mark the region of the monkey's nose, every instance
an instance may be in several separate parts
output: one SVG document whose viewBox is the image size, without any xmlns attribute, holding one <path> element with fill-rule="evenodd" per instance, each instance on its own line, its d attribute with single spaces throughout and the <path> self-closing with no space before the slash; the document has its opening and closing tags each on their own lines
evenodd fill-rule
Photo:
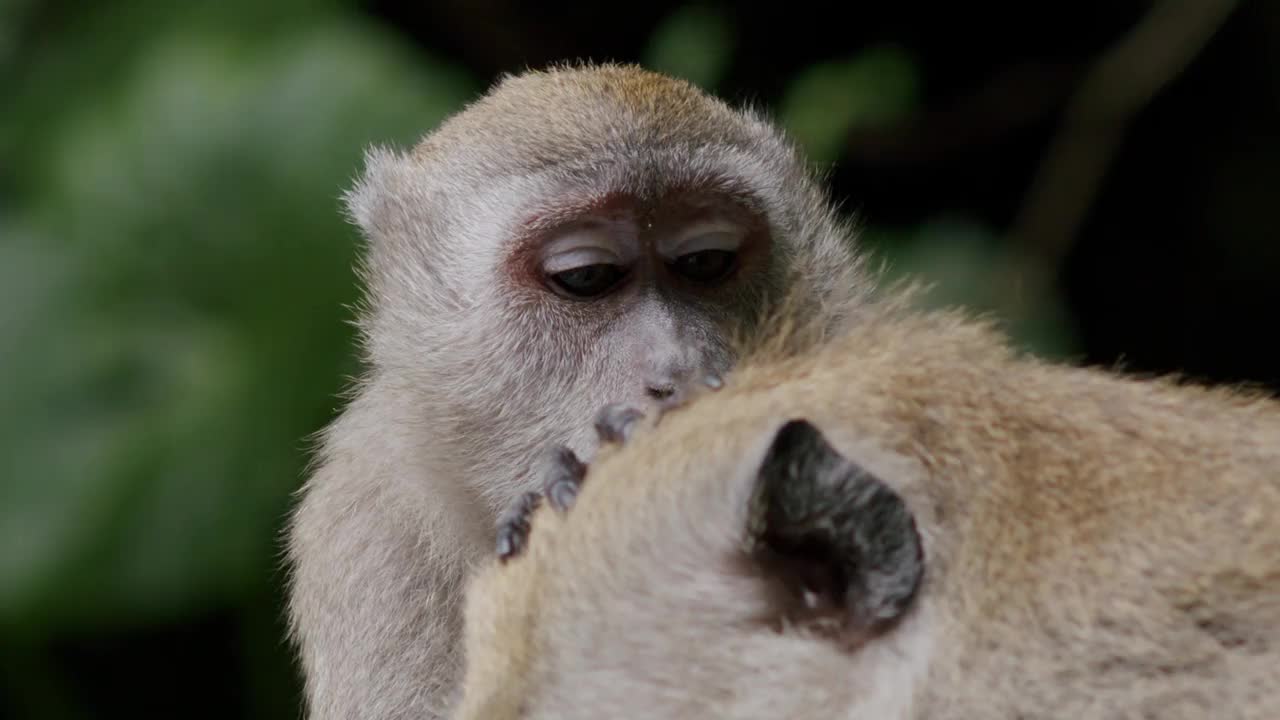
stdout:
<svg viewBox="0 0 1280 720">
<path fill-rule="evenodd" d="M 666 400 L 675 394 L 675 388 L 674 384 L 651 385 L 647 386 L 646 391 L 649 396 L 657 400 Z"/>
</svg>

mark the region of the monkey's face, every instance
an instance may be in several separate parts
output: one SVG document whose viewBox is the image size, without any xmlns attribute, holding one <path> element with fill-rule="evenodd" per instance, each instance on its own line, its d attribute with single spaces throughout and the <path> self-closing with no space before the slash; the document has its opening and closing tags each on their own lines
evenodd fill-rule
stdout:
<svg viewBox="0 0 1280 720">
<path fill-rule="evenodd" d="M 536 195 L 549 198 L 513 208 L 507 221 L 490 230 L 511 237 L 493 257 L 494 289 L 476 307 L 495 306 L 499 325 L 485 328 L 486 336 L 460 339 L 483 346 L 474 355 L 496 359 L 492 364 L 474 366 L 458 371 L 487 377 L 480 392 L 462 400 L 469 408 L 462 414 L 487 429 L 486 435 L 525 456 L 553 442 L 565 444 L 586 459 L 595 452 L 595 440 L 588 423 L 595 410 L 610 403 L 624 403 L 644 409 L 666 401 L 693 382 L 726 374 L 732 363 L 731 337 L 749 330 L 778 284 L 769 220 L 749 196 L 703 183 L 688 183 L 654 192 L 637 191 L 624 181 L 613 184 L 620 189 L 599 195 L 584 187 L 560 187 Z M 527 488 L 527 477 L 511 478 L 505 489 L 511 492 Z M 499 453 L 506 467 L 522 466 Z"/>
<path fill-rule="evenodd" d="M 663 400 L 697 378 L 725 373 L 730 360 L 727 338 L 733 327 L 746 321 L 766 287 L 770 245 L 766 219 L 730 194 L 713 192 L 669 192 L 654 201 L 621 192 L 577 207 L 539 209 L 521 224 L 526 230 L 506 260 L 512 289 L 508 311 L 516 322 L 537 318 L 556 325 L 562 336 L 542 349 L 564 360 L 556 372 L 589 383 L 597 392 L 594 402 Z"/>
<path fill-rule="evenodd" d="M 420 429 L 435 471 L 470 482 L 496 513 L 530 485 L 526 468 L 549 443 L 565 444 L 586 459 L 595 451 L 588 419 L 605 404 L 652 405 L 704 376 L 722 374 L 734 364 L 733 348 L 751 344 L 758 319 L 786 287 L 803 286 L 806 312 L 828 319 L 833 328 L 845 321 L 867 289 L 847 226 L 840 221 L 797 149 L 762 117 L 734 110 L 683 82 L 632 69 L 545 74 L 504 81 L 494 92 L 435 130 L 407 157 L 383 150 L 370 153 L 365 176 L 347 199 L 353 215 L 371 241 L 364 267 L 368 289 L 363 329 L 373 376 L 409 396 L 418 416 L 401 425 Z"/>
</svg>

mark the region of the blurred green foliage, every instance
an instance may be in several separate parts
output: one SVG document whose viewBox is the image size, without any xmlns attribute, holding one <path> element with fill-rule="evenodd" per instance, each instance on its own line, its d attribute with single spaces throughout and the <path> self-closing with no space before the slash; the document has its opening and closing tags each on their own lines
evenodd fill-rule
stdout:
<svg viewBox="0 0 1280 720">
<path fill-rule="evenodd" d="M 272 529 L 296 479 L 302 440 L 330 410 L 341 376 L 350 366 L 340 307 L 352 297 L 352 234 L 340 217 L 337 195 L 355 169 L 361 148 L 371 140 L 408 139 L 451 109 L 471 90 L 453 74 L 411 57 L 369 29 L 319 19 L 287 34 L 248 39 L 203 23 L 144 38 L 106 91 L 87 88 L 61 112 L 9 120 L 25 133 L 10 154 L 19 205 L 5 212 L 3 333 L 11 344 L 0 379 L 8 404 L 0 451 L 11 466 L 0 504 L 0 613 L 5 622 L 97 621 L 188 610 L 230 591 L 272 563 Z"/>
<path fill-rule="evenodd" d="M 19 712 L 33 717 L 97 716 L 41 651 L 44 638 L 178 621 L 217 609 L 241 607 L 258 629 L 253 652 L 284 654 L 275 603 L 278 570 L 280 521 L 304 466 L 307 438 L 330 417 L 345 375 L 355 371 L 344 305 L 356 297 L 351 265 L 357 237 L 342 217 L 340 198 L 369 142 L 409 142 L 478 89 L 467 77 L 403 46 L 394 35 L 337 8 L 313 7 L 301 24 L 285 5 L 266 10 L 247 3 L 194 4 L 183 9 L 154 3 L 87 11 L 28 51 L 21 76 L 5 66 L 7 109 L 0 118 L 0 388 L 6 411 L 0 415 L 0 643 L 8 648 Z M 293 696 L 290 684 L 264 692 Z"/>
<path fill-rule="evenodd" d="M 650 69 L 680 77 L 709 90 L 714 90 L 728 66 L 734 49 L 732 20 L 727 14 L 709 6 L 691 5 L 681 8 L 667 18 L 655 31 L 646 50 L 643 64 Z"/>
<path fill-rule="evenodd" d="M 886 125 L 906 119 L 919 107 L 918 71 L 911 57 L 895 47 L 872 47 L 846 59 L 822 63 L 809 68 L 796 78 L 781 106 L 781 121 L 806 148 L 811 161 L 819 165 L 828 165 L 838 159 L 845 148 L 850 134 L 855 129 Z"/>
<path fill-rule="evenodd" d="M 0 616 L 0 643 L 37 648 L 44 637 L 83 628 L 140 626 L 251 602 L 279 584 L 279 525 L 306 464 L 307 437 L 332 417 L 345 377 L 356 371 L 345 306 L 357 296 L 351 268 L 358 237 L 342 216 L 340 193 L 358 170 L 361 151 L 371 142 L 408 144 L 482 88 L 474 79 L 407 46 L 342 3 L 156 2 L 79 7 L 32 40 L 13 33 L 39 4 L 10 0 L 0 3 L 0 287 Z M 781 109 L 781 118 L 818 163 L 835 162 L 851 128 L 897 121 L 914 112 L 920 80 L 909 56 L 895 48 L 874 48 L 800 74 Z M 869 229 L 868 237 L 896 274 L 922 271 L 940 284 L 939 301 L 993 307 L 983 273 L 999 249 L 982 227 L 942 222 L 905 230 Z M 673 16 L 659 29 L 646 55 L 651 65 L 714 88 L 734 52 L 732 25 L 724 15 L 695 6 Z M 1060 314 L 1051 308 L 1025 338 L 1046 348 L 1061 351 Z M 23 685 L 33 694 L 46 684 L 28 667 Z M 267 637 L 266 652 L 285 653 L 279 637 Z"/>
<path fill-rule="evenodd" d="M 1041 356 L 1063 360 L 1075 359 L 1078 348 L 1069 311 L 1056 292 L 1034 297 L 1016 294 L 998 273 L 1017 272 L 1017 261 L 1010 253 L 1007 242 L 991 230 L 973 221 L 954 217 L 937 217 L 910 229 L 868 227 L 860 238 L 872 259 L 872 266 L 882 270 L 885 284 L 924 282 L 922 302 L 930 307 L 963 307 L 999 323 L 1018 347 Z"/>
</svg>

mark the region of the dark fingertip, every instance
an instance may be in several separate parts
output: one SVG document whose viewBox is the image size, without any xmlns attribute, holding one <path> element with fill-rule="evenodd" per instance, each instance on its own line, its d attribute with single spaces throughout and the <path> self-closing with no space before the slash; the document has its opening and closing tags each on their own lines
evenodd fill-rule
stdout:
<svg viewBox="0 0 1280 720">
<path fill-rule="evenodd" d="M 541 494 L 534 492 L 527 492 L 521 495 L 499 522 L 497 537 L 495 548 L 500 561 L 504 562 L 520 554 L 524 548 L 531 526 L 530 517 L 541 502 Z"/>
<path fill-rule="evenodd" d="M 548 500 L 553 507 L 560 511 L 568 510 L 574 503 L 579 493 L 580 483 L 571 480 L 563 479 L 551 484 L 547 490 Z"/>
<path fill-rule="evenodd" d="M 515 550 L 512 540 L 506 532 L 499 534 L 496 545 L 497 554 L 499 559 L 504 561 L 508 559 L 514 554 Z"/>
<path fill-rule="evenodd" d="M 585 475 L 586 466 L 577 456 L 574 451 L 566 446 L 557 446 L 552 451 L 552 464 L 550 470 L 553 479 L 562 475 L 579 478 Z"/>
<path fill-rule="evenodd" d="M 615 403 L 604 407 L 597 415 L 594 425 L 599 439 L 604 442 L 615 443 L 626 443 L 630 438 L 636 423 L 645 416 L 637 409 L 621 403 Z"/>
<path fill-rule="evenodd" d="M 568 447 L 559 446 L 554 449 L 543 487 L 543 491 L 552 507 L 559 511 L 567 510 L 576 498 L 580 486 L 586 473 L 586 467 Z"/>
</svg>

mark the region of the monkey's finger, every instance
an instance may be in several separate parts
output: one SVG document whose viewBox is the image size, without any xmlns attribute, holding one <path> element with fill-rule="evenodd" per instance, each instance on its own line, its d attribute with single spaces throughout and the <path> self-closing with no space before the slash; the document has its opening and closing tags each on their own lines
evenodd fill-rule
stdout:
<svg viewBox="0 0 1280 720">
<path fill-rule="evenodd" d="M 621 444 L 629 440 L 637 422 L 643 419 L 644 415 L 640 410 L 622 403 L 613 403 L 602 408 L 593 423 L 599 439 L 603 443 L 610 443 Z"/>
<path fill-rule="evenodd" d="M 701 377 L 698 381 L 684 384 L 675 391 L 659 401 L 657 421 L 661 421 L 662 417 L 669 412 L 684 406 L 705 390 L 717 391 L 723 387 L 724 381 L 718 373 L 712 372 Z"/>
<path fill-rule="evenodd" d="M 526 547 L 531 527 L 531 516 L 541 502 L 541 495 L 536 492 L 526 492 L 518 498 L 514 505 L 500 518 L 498 525 L 496 548 L 499 560 L 504 562 L 519 555 Z"/>
<path fill-rule="evenodd" d="M 572 506 L 577 496 L 586 473 L 586 465 L 567 447 L 559 446 L 552 449 L 549 459 L 543 492 L 548 499 L 550 505 L 558 511 L 566 511 Z"/>
</svg>

